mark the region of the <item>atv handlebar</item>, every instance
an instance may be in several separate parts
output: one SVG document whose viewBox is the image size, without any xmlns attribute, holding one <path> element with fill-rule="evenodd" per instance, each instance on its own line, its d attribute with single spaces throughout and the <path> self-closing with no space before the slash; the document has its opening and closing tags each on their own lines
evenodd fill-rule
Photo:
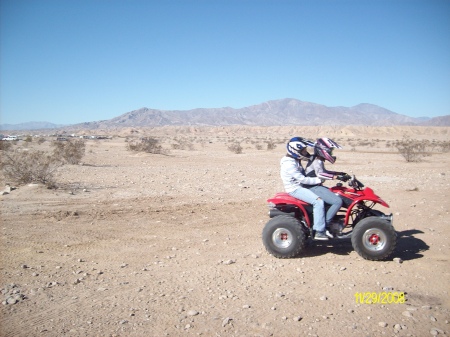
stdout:
<svg viewBox="0 0 450 337">
<path fill-rule="evenodd" d="M 349 176 L 351 175 L 345 174 L 341 175 L 339 175 L 338 174 L 337 179 L 343 182 L 347 182 L 348 180 L 348 185 L 353 188 L 358 189 L 362 189 L 364 186 L 364 184 L 357 179 L 356 179 L 355 175 Z M 336 184 L 338 185 L 336 186 L 342 186 L 344 185 L 340 182 Z"/>
<path fill-rule="evenodd" d="M 345 182 L 351 179 L 352 177 L 349 175 L 345 173 L 338 175 L 337 178 L 339 180 Z"/>
<path fill-rule="evenodd" d="M 364 186 L 364 184 L 358 180 L 356 179 L 355 175 L 353 175 L 348 183 L 348 185 L 356 189 L 362 189 Z"/>
</svg>

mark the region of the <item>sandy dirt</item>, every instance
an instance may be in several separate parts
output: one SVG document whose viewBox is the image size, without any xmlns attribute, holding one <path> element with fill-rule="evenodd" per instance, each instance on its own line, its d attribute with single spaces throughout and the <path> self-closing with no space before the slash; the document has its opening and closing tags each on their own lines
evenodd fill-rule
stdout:
<svg viewBox="0 0 450 337">
<path fill-rule="evenodd" d="M 449 197 L 450 185 L 450 153 L 434 153 L 418 163 L 407 163 L 387 142 L 400 138 L 406 133 L 428 140 L 450 141 L 450 128 L 231 128 L 166 128 L 146 130 L 115 130 L 111 140 L 87 140 L 86 153 L 80 165 L 64 165 L 57 174 L 58 189 L 50 189 L 38 184 L 19 186 L 1 197 L 1 281 L 2 295 L 0 336 L 419 336 L 450 335 Z M 261 237 L 263 226 L 269 220 L 266 200 L 282 188 L 278 162 L 285 152 L 284 142 L 293 135 L 313 137 L 327 135 L 342 143 L 344 149 L 336 152 L 338 160 L 332 168 L 354 174 L 391 205 L 390 209 L 378 209 L 394 214 L 394 223 L 398 236 L 398 245 L 394 255 L 387 261 L 375 262 L 362 259 L 353 249 L 350 241 L 311 242 L 302 257 L 286 260 L 274 258 L 265 251 Z M 126 149 L 126 137 L 139 137 L 156 134 L 171 153 L 164 155 L 131 152 Z M 356 294 L 393 292 L 405 294 L 406 303 L 364 304 L 357 302 Z M 226 148 L 233 139 L 242 142 L 243 154 L 235 154 Z M 194 149 L 172 149 L 175 138 L 190 143 Z M 265 142 L 269 138 L 278 145 L 268 152 Z M 49 142 L 39 145 L 34 142 L 29 147 L 37 149 L 48 147 Z M 1 187 L 8 182 L 2 177 Z M 255 144 L 263 145 L 259 151 Z"/>
</svg>

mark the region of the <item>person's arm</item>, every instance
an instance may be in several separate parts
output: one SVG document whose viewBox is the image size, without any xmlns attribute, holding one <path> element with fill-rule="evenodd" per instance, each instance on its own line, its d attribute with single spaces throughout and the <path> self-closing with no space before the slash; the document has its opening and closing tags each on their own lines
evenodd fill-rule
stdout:
<svg viewBox="0 0 450 337">
<path fill-rule="evenodd" d="M 335 179 L 338 174 L 338 172 L 325 170 L 324 161 L 320 160 L 321 159 L 316 159 L 312 164 L 316 173 L 317 177 L 321 178 L 319 179 L 330 180 Z"/>
<path fill-rule="evenodd" d="M 298 185 L 302 184 L 309 185 L 316 185 L 321 183 L 321 179 L 314 177 L 307 177 L 305 176 L 302 168 L 293 160 L 286 160 L 281 163 L 281 170 L 284 177 L 289 179 L 292 184 L 296 184 Z"/>
</svg>

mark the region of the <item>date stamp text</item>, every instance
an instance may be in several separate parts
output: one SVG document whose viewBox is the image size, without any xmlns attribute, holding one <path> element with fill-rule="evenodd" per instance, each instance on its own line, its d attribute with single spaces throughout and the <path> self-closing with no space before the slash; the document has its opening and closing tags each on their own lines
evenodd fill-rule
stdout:
<svg viewBox="0 0 450 337">
<path fill-rule="evenodd" d="M 357 304 L 402 304 L 406 301 L 404 292 L 355 292 L 355 299 Z"/>
</svg>

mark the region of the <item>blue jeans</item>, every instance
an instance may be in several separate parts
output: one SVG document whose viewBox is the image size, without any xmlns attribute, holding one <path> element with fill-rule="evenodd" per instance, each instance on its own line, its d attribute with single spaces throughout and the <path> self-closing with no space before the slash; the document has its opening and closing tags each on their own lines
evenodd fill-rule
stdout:
<svg viewBox="0 0 450 337">
<path fill-rule="evenodd" d="M 319 185 L 318 186 L 310 187 L 312 188 L 308 189 L 320 197 L 325 203 L 331 205 L 326 213 L 326 224 L 328 225 L 333 218 L 337 213 L 341 207 L 342 205 L 342 199 L 327 188 L 325 186 Z"/>
<path fill-rule="evenodd" d="M 313 206 L 314 220 L 313 229 L 317 232 L 324 232 L 326 225 L 325 220 L 325 216 L 324 201 L 316 194 L 309 189 L 304 188 L 300 187 L 294 191 L 289 193 L 292 197 L 299 199 L 308 203 Z"/>
</svg>

